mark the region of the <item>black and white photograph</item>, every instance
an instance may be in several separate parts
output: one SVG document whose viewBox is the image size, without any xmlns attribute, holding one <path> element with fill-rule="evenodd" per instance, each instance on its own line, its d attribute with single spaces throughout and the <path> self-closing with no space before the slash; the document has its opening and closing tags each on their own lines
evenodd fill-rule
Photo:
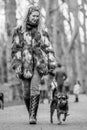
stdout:
<svg viewBox="0 0 87 130">
<path fill-rule="evenodd" d="M 0 130 L 87 130 L 87 0 L 0 0 Z"/>
</svg>

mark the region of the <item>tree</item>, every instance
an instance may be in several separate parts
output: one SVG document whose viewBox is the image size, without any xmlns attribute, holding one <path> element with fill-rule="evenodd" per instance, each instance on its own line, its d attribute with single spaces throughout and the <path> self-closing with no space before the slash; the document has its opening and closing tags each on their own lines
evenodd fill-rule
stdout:
<svg viewBox="0 0 87 130">
<path fill-rule="evenodd" d="M 3 60 L 2 58 L 3 64 L 3 69 L 5 80 L 6 81 L 7 81 L 9 77 L 8 78 L 9 74 L 8 68 L 10 68 L 10 58 L 11 44 L 12 31 L 13 29 L 16 25 L 16 4 L 15 0 L 4 0 L 5 6 L 5 28 L 4 39 L 3 54 Z"/>
</svg>

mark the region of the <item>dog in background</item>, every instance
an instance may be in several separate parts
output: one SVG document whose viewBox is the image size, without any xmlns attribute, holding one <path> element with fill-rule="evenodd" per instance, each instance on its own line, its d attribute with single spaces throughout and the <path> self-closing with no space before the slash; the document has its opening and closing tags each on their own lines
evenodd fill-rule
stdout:
<svg viewBox="0 0 87 130">
<path fill-rule="evenodd" d="M 50 107 L 50 122 L 53 123 L 53 116 L 55 109 L 57 112 L 58 125 L 59 123 L 60 125 L 62 123 L 61 118 L 62 113 L 64 116 L 63 121 L 65 121 L 67 116 L 68 116 L 68 97 L 65 93 L 61 93 L 57 92 L 57 88 L 56 87 L 53 91 L 53 97 Z"/>
<path fill-rule="evenodd" d="M 0 94 L 0 109 L 4 109 L 4 95 L 1 91 Z"/>
</svg>

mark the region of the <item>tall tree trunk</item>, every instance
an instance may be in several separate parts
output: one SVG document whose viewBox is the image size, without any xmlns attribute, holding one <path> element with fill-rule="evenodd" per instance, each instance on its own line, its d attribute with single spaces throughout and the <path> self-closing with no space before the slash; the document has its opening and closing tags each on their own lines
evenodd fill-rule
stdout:
<svg viewBox="0 0 87 130">
<path fill-rule="evenodd" d="M 48 5 L 46 9 L 46 23 L 49 30 L 49 35 L 50 33 L 51 40 L 53 44 L 54 49 L 56 58 L 58 62 L 60 61 L 61 57 L 61 40 L 60 31 L 61 33 L 60 26 L 61 22 L 60 21 L 61 17 L 60 19 L 60 12 L 58 8 L 58 0 L 53 0 L 55 1 L 51 0 L 47 0 L 49 1 L 46 1 L 46 5 Z"/>
<path fill-rule="evenodd" d="M 81 83 L 82 85 L 82 76 L 81 63 L 82 62 L 81 59 L 82 50 L 81 47 L 80 37 L 79 30 L 78 31 L 78 35 L 75 41 L 75 54 L 76 66 L 77 76 L 76 80 L 79 80 Z M 75 7 L 73 11 L 73 13 L 75 21 L 75 26 L 78 27 L 79 27 L 79 23 L 78 14 L 79 9 L 78 11 L 78 5 L 76 1 L 75 3 Z"/>
<path fill-rule="evenodd" d="M 5 6 L 5 31 L 6 29 L 5 35 L 6 39 L 5 40 L 5 48 L 3 49 L 6 49 L 2 51 L 6 51 L 6 52 L 2 54 L 7 54 L 5 55 L 6 57 L 5 59 L 4 57 L 6 64 L 7 67 L 3 69 L 6 69 L 6 71 L 4 72 L 8 73 L 8 76 L 6 75 L 7 78 L 9 78 L 9 74 L 8 70 L 10 67 L 10 59 L 11 53 L 10 55 L 11 49 L 11 45 L 12 31 L 13 29 L 16 25 L 16 1 L 14 0 L 4 0 Z"/>
<path fill-rule="evenodd" d="M 87 1 L 85 0 L 83 0 L 82 3 L 82 12 L 84 16 L 84 22 L 82 27 L 84 32 L 84 40 L 83 47 L 84 45 L 83 59 L 83 66 L 82 71 L 83 69 L 83 76 L 82 74 L 83 78 L 83 89 L 87 94 L 87 35 L 86 22 L 87 17 L 86 14 L 85 6 L 83 5 L 87 4 Z"/>
<path fill-rule="evenodd" d="M 57 22 L 58 18 L 57 20 L 58 14 L 58 0 L 53 0 L 55 1 L 51 0 L 52 5 L 52 9 L 53 13 L 52 11 L 53 15 L 53 44 L 55 52 L 56 59 L 59 60 L 58 57 L 60 56 L 58 54 L 59 50 L 58 52 L 58 47 L 59 41 L 57 40 L 60 40 L 56 37 L 58 37 L 57 28 L 57 24 L 58 20 Z"/>
<path fill-rule="evenodd" d="M 67 2 L 69 9 L 68 11 L 70 11 L 73 13 L 74 17 L 74 29 L 72 29 L 70 21 L 68 21 L 70 25 L 70 30 L 72 34 L 71 35 L 71 41 L 69 42 L 67 48 L 64 43 L 65 42 L 62 42 L 62 46 L 64 54 L 65 64 L 66 62 L 67 73 L 69 77 L 68 77 L 73 87 L 73 81 L 77 79 L 78 79 L 78 76 L 80 79 L 80 71 L 81 73 L 80 68 L 78 65 L 79 65 L 79 61 L 78 59 L 80 58 L 78 58 L 79 52 L 77 50 L 79 49 L 77 47 L 76 49 L 74 47 L 76 46 L 74 45 L 78 43 L 77 36 L 78 32 L 79 34 L 79 28 L 78 30 L 79 26 L 77 20 L 78 22 L 78 12 L 77 8 L 78 10 L 77 6 L 78 8 L 77 3 L 77 1 L 73 0 L 74 1 L 68 0 L 67 1 Z M 71 56 L 72 52 L 78 52 L 77 53 L 77 55 L 75 55 L 75 53 L 72 55 Z M 63 31 L 62 33 L 62 37 L 64 37 Z M 77 57 L 77 60 L 74 58 Z M 75 50 L 76 50 L 77 51 L 74 51 L 74 48 Z M 68 12 L 69 15 L 70 12 Z M 78 71 L 79 68 L 79 73 Z M 76 75 L 77 73 L 77 77 Z M 72 78 L 74 77 L 74 79 Z M 73 89 L 72 87 L 71 89 Z M 78 63 L 77 61 L 78 60 Z M 74 73 L 74 76 L 73 75 Z M 76 48 L 77 46 L 78 47 L 77 45 Z"/>
</svg>

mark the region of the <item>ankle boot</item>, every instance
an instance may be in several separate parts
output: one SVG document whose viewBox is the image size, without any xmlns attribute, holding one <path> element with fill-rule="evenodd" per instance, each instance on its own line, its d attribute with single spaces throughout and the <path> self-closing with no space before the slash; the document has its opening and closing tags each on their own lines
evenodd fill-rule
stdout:
<svg viewBox="0 0 87 130">
<path fill-rule="evenodd" d="M 30 117 L 30 98 L 24 98 L 24 100 L 27 110 L 29 114 Z"/>
<path fill-rule="evenodd" d="M 30 109 L 30 124 L 36 124 L 37 122 L 37 117 L 36 119 L 38 108 L 40 95 L 33 95 L 35 96 L 31 96 Z"/>
</svg>

